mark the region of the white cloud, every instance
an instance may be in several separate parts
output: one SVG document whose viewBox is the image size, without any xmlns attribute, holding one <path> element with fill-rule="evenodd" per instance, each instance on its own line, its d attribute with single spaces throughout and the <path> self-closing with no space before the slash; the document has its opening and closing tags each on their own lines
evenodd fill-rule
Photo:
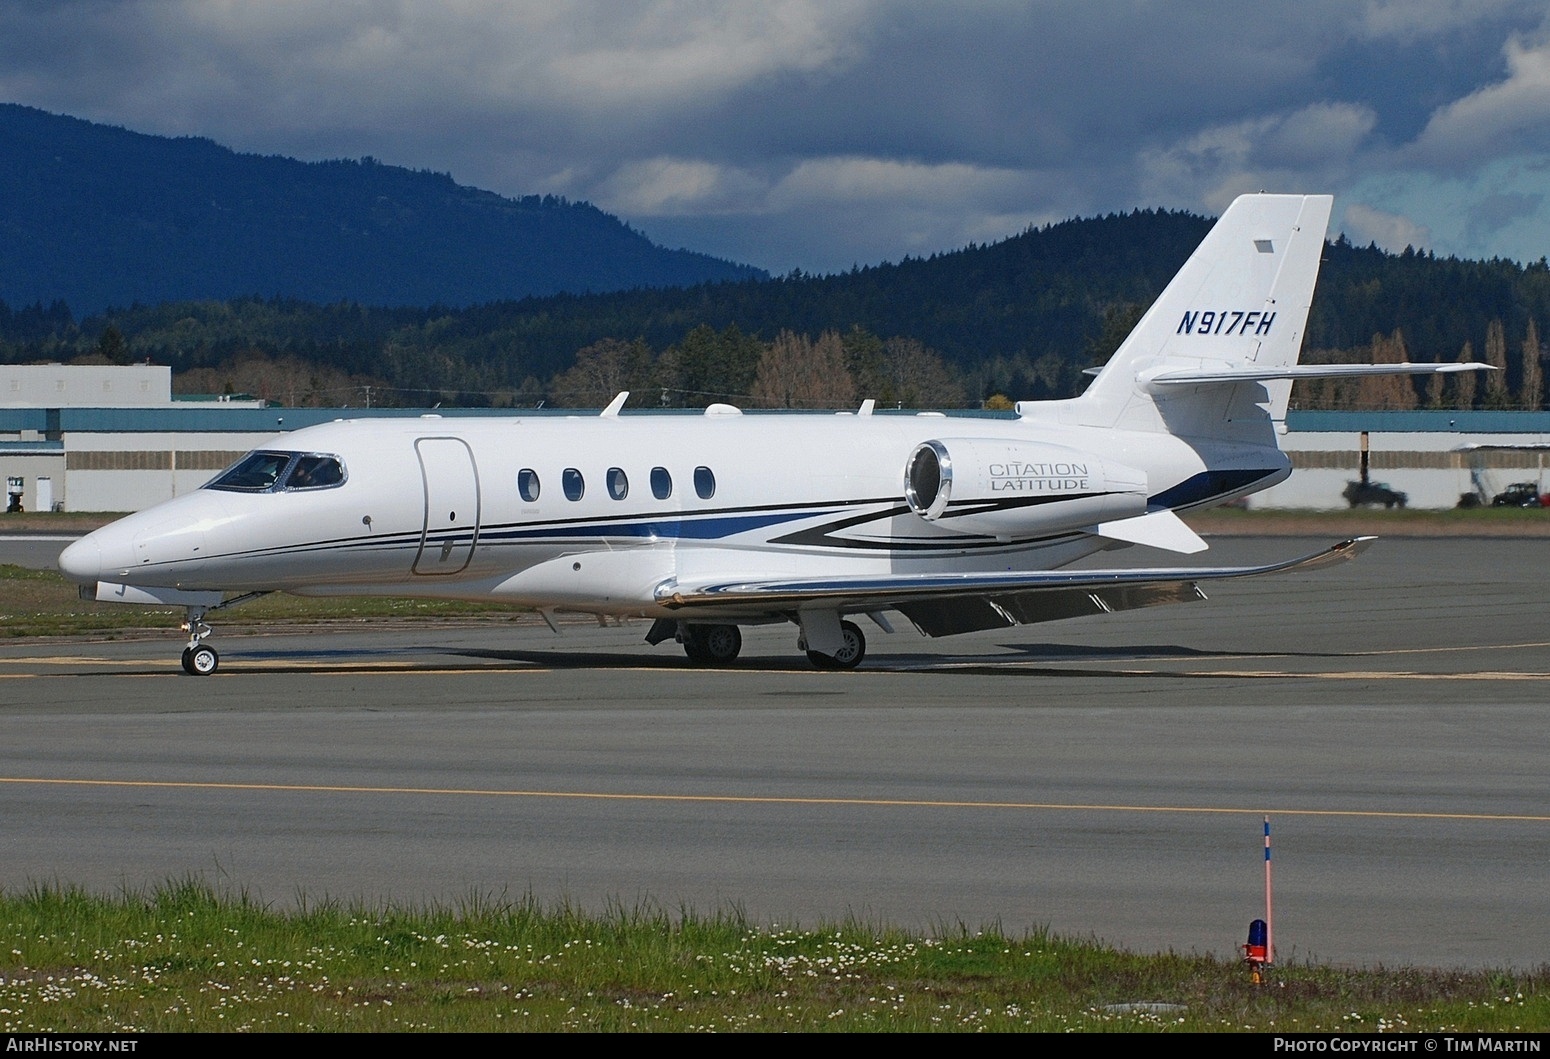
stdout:
<svg viewBox="0 0 1550 1059">
<path fill-rule="evenodd" d="M 683 216 L 692 214 L 763 213 L 769 184 L 750 172 L 701 160 L 661 157 L 627 163 L 598 186 L 599 199 L 609 209 L 641 217 Z"/>
<path fill-rule="evenodd" d="M 1405 216 L 1380 210 L 1360 202 L 1353 202 L 1345 207 L 1343 229 L 1353 243 L 1365 245 L 1371 242 L 1386 250 L 1398 253 L 1407 247 L 1426 249 L 1433 240 L 1430 230 Z"/>
<path fill-rule="evenodd" d="M 1271 119 L 1264 129 L 1259 145 L 1260 150 L 1286 165 L 1320 165 L 1347 160 L 1363 145 L 1377 124 L 1377 116 L 1371 108 L 1360 104 L 1322 102 L 1312 104 L 1278 119 Z"/>
<path fill-rule="evenodd" d="M 1482 88 L 1435 112 L 1417 141 L 1413 153 L 1424 158 L 1445 163 L 1477 165 L 1504 148 L 1522 150 L 1524 137 L 1530 137 L 1538 149 L 1550 148 L 1550 38 L 1531 42 L 1515 34 L 1502 49 L 1509 69 L 1506 80 Z"/>
<path fill-rule="evenodd" d="M 790 206 L 818 200 L 833 202 L 883 200 L 896 203 L 902 200 L 937 202 L 945 198 L 968 203 L 1014 192 L 1026 179 L 1016 171 L 956 163 L 928 164 L 909 160 L 845 156 L 807 159 L 796 166 L 779 183 L 772 194 L 776 200 Z"/>
<path fill-rule="evenodd" d="M 1256 190 L 1320 190 L 1330 188 L 1355 162 L 1355 157 L 1377 122 L 1371 109 L 1355 104 L 1318 102 L 1289 113 L 1264 116 L 1201 130 L 1177 145 L 1143 151 L 1138 158 L 1139 184 L 1145 196 L 1166 204 L 1220 210 L 1241 192 Z"/>
<path fill-rule="evenodd" d="M 1531 17 L 1543 15 L 1542 8 L 1533 0 L 1368 0 L 1360 8 L 1360 27 L 1371 36 L 1408 42 L 1448 33 L 1514 14 L 1526 14 Z"/>
<path fill-rule="evenodd" d="M 860 4 L 786 0 L 753 4 L 677 1 L 664 4 L 638 7 L 606 3 L 593 5 L 594 26 L 604 30 L 600 43 L 584 45 L 545 64 L 544 74 L 555 86 L 554 94 L 579 105 L 638 105 L 642 99 L 688 101 L 703 95 L 718 96 L 750 82 L 783 73 L 811 73 L 842 64 L 851 53 L 849 43 Z"/>
<path fill-rule="evenodd" d="M 650 4 L 599 0 L 337 0 L 325 5 L 303 0 L 180 0 L 157 6 L 156 22 L 169 39 L 178 34 L 194 49 L 256 58 L 272 76 L 283 70 L 305 82 L 384 89 L 387 98 L 420 97 L 428 86 L 441 86 L 453 100 L 503 102 L 524 108 L 539 102 L 571 112 L 610 108 L 634 111 L 644 106 L 719 97 L 745 84 L 782 73 L 809 73 L 842 64 L 850 53 L 856 21 L 866 6 L 851 0 L 767 0 L 757 4 L 726 0 L 660 0 Z"/>
<path fill-rule="evenodd" d="M 1035 224 L 1064 217 L 1031 207 L 1048 175 L 954 163 L 937 164 L 866 157 L 842 156 L 802 160 L 768 174 L 699 160 L 659 158 L 623 166 L 599 186 L 601 200 L 610 208 L 651 221 L 650 229 L 678 243 L 698 240 L 710 253 L 729 253 L 725 246 L 704 243 L 703 218 L 722 217 L 758 228 L 765 242 L 756 255 L 743 258 L 779 273 L 798 266 L 812 271 L 831 271 L 893 257 L 955 249 L 969 242 L 995 241 Z"/>
</svg>

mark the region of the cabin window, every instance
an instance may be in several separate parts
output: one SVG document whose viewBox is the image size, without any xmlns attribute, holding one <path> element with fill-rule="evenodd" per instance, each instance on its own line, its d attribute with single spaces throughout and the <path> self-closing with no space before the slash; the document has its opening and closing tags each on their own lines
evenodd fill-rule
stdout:
<svg viewBox="0 0 1550 1059">
<path fill-rule="evenodd" d="M 273 489 L 290 464 L 294 454 L 287 452 L 254 451 L 245 456 L 234 465 L 209 483 L 208 488 L 226 491 L 261 492 Z"/>
<path fill-rule="evenodd" d="M 666 500 L 672 495 L 672 478 L 666 468 L 658 466 L 653 468 L 650 474 L 650 484 L 654 497 L 659 500 Z"/>
<path fill-rule="evenodd" d="M 622 500 L 626 498 L 629 486 L 626 473 L 620 468 L 612 467 L 606 473 L 606 483 L 609 494 L 613 500 Z"/>
<path fill-rule="evenodd" d="M 519 471 L 517 481 L 519 494 L 522 500 L 529 503 L 536 502 L 539 498 L 541 485 L 537 472 L 531 469 L 525 468 Z"/>
<path fill-rule="evenodd" d="M 694 470 L 694 482 L 697 495 L 702 499 L 709 499 L 713 497 L 716 489 L 715 476 L 709 467 L 699 466 Z"/>
<path fill-rule="evenodd" d="M 288 490 L 325 488 L 340 485 L 344 480 L 344 473 L 340 461 L 335 457 L 323 455 L 303 455 L 297 459 L 295 465 L 285 480 L 283 487 Z"/>
<path fill-rule="evenodd" d="M 562 489 L 568 500 L 579 501 L 584 496 L 584 481 L 582 473 L 574 468 L 568 468 L 563 471 L 562 478 Z"/>
</svg>

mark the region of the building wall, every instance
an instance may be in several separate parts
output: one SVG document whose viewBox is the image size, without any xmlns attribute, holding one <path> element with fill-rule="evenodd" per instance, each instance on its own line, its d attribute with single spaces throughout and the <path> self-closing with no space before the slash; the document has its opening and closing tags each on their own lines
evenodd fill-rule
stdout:
<svg viewBox="0 0 1550 1059">
<path fill-rule="evenodd" d="M 1477 478 L 1490 496 L 1514 482 L 1535 481 L 1541 493 L 1550 491 L 1550 451 L 1550 431 L 1387 430 L 1381 418 L 1368 430 L 1369 480 L 1407 494 L 1407 506 L 1417 508 L 1451 508 L 1457 506 L 1463 494 L 1474 491 Z M 1294 429 L 1280 439 L 1295 468 L 1289 481 L 1248 498 L 1252 508 L 1332 509 L 1348 506 L 1341 494 L 1349 482 L 1360 479 L 1361 430 Z M 1500 419 L 1487 426 L 1540 425 L 1541 413 L 1523 413 L 1519 419 Z M 1359 413 L 1349 413 L 1346 420 L 1356 426 L 1366 425 Z M 1493 445 L 1524 445 L 1519 451 L 1480 448 Z M 1337 421 L 1331 414 L 1320 421 L 1320 426 Z M 1513 413 L 1493 413 L 1498 417 Z"/>
<path fill-rule="evenodd" d="M 132 434 L 72 432 L 64 435 L 64 498 L 67 511 L 135 511 L 197 489 L 245 453 L 273 437 L 273 432 L 257 433 L 158 433 Z"/>
<path fill-rule="evenodd" d="M 102 407 L 158 407 L 171 404 L 171 370 L 169 366 L 149 365 L 8 365 L 0 365 L 0 407 L 57 408 Z"/>
<path fill-rule="evenodd" d="M 50 479 L 52 502 L 56 505 L 62 502 L 62 492 L 65 481 L 65 456 L 62 450 L 45 450 L 40 446 L 35 449 L 12 449 L 0 446 L 0 484 L 12 477 L 21 477 L 24 483 L 22 503 L 25 511 L 31 512 L 40 510 L 38 499 L 38 479 L 43 476 Z M 8 506 L 9 496 L 0 496 L 0 513 Z"/>
</svg>

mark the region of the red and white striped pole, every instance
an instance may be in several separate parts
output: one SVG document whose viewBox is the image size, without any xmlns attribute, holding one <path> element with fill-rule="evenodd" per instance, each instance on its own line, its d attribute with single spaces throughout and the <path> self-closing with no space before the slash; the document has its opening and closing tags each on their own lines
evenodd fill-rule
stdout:
<svg viewBox="0 0 1550 1059">
<path fill-rule="evenodd" d="M 1272 903 L 1272 876 L 1271 831 L 1269 818 L 1267 814 L 1264 818 L 1264 853 L 1265 879 L 1266 963 L 1274 963 Z"/>
<path fill-rule="evenodd" d="M 1253 983 L 1262 984 L 1264 980 L 1264 968 L 1273 962 L 1273 953 L 1271 927 L 1272 905 L 1271 846 L 1269 818 L 1267 814 L 1264 818 L 1265 882 L 1265 918 L 1252 920 L 1249 926 L 1248 942 L 1241 946 L 1245 962 L 1250 970 Z"/>
</svg>

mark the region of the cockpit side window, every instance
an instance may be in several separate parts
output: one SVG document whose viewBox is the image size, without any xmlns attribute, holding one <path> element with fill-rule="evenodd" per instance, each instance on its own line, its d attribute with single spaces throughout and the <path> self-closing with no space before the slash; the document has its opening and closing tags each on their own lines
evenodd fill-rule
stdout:
<svg viewBox="0 0 1550 1059">
<path fill-rule="evenodd" d="M 208 484 L 206 488 L 228 491 L 247 492 L 263 492 L 272 490 L 288 469 L 295 454 L 287 452 L 255 451 L 247 455 Z"/>
<path fill-rule="evenodd" d="M 340 461 L 334 456 L 309 454 L 298 457 L 294 466 L 284 481 L 282 487 L 287 490 L 325 488 L 342 484 L 344 480 L 344 473 Z"/>
<path fill-rule="evenodd" d="M 265 492 L 329 488 L 344 483 L 346 475 L 342 463 L 335 455 L 270 451 L 256 451 L 249 454 L 208 484 L 206 488 L 238 492 Z"/>
</svg>

